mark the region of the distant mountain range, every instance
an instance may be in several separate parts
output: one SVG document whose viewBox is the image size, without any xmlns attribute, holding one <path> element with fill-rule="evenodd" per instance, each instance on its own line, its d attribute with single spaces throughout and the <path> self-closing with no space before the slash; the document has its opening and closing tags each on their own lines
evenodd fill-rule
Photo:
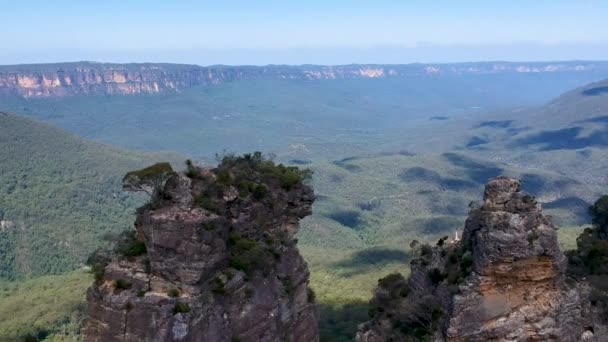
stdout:
<svg viewBox="0 0 608 342">
<path fill-rule="evenodd" d="M 482 62 L 443 64 L 365 65 L 347 65 L 331 66 L 309 65 L 293 66 L 279 65 L 257 66 L 213 66 L 205 67 L 194 65 L 155 63 L 127 64 L 118 64 L 86 62 L 0 66 L 0 94 L 12 94 L 27 98 L 38 97 L 59 97 L 83 94 L 104 95 L 120 94 L 124 95 L 175 92 L 199 85 L 211 85 L 240 80 L 278 79 L 299 80 L 321 80 L 383 78 L 400 78 L 425 75 L 434 76 L 459 75 L 468 74 L 473 75 L 519 73 L 587 73 L 608 72 L 608 62 L 580 61 L 566 62 Z"/>
</svg>

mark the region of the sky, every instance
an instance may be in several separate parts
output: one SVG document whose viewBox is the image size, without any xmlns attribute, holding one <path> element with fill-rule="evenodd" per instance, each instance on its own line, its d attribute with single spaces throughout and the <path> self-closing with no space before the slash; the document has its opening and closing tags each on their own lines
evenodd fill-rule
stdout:
<svg viewBox="0 0 608 342">
<path fill-rule="evenodd" d="M 517 0 L 503 1 L 447 0 L 375 1 L 339 0 L 272 1 L 268 0 L 231 1 L 130 0 L 78 1 L 0 0 L 1 43 L 0 64 L 35 63 L 86 60 L 114 62 L 174 62 L 204 65 L 219 64 L 330 64 L 375 63 L 450 62 L 497 60 L 532 61 L 539 60 L 608 60 L 608 0 Z"/>
</svg>

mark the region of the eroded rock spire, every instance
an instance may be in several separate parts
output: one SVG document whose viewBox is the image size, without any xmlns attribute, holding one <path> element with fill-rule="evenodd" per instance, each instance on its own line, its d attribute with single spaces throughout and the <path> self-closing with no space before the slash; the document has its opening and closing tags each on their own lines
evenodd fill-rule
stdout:
<svg viewBox="0 0 608 342">
<path fill-rule="evenodd" d="M 95 265 L 97 280 L 88 292 L 89 318 L 84 331 L 85 341 L 301 341 L 318 341 L 318 322 L 313 293 L 309 290 L 307 265 L 299 253 L 293 236 L 298 229 L 298 221 L 311 213 L 311 206 L 314 200 L 313 190 L 303 183 L 308 173 L 295 168 L 276 165 L 257 153 L 241 157 L 227 156 L 216 169 L 197 168 L 189 162 L 186 174 L 172 174 L 159 191 L 159 198 L 138 210 L 135 226 L 136 232 L 129 246 Z"/>
</svg>

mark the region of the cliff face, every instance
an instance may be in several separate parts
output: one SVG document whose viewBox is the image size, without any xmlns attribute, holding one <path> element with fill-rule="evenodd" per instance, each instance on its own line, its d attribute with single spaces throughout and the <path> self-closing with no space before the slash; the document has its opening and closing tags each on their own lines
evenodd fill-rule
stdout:
<svg viewBox="0 0 608 342">
<path fill-rule="evenodd" d="M 293 236 L 298 229 L 298 221 L 311 213 L 314 196 L 311 188 L 299 182 L 282 183 L 284 174 L 300 175 L 293 170 L 283 173 L 269 162 L 234 159 L 213 170 L 189 166 L 188 175 L 175 175 L 168 180 L 158 200 L 138 210 L 136 224 L 136 238 L 124 253 L 115 254 L 97 276 L 97 281 L 88 291 L 89 318 L 84 331 L 85 341 L 318 341 L 317 315 L 312 292 L 308 288 L 308 274 L 307 266 L 297 249 Z"/>
<path fill-rule="evenodd" d="M 412 262 L 412 273 L 408 281 L 394 274 L 382 280 L 372 303 L 374 316 L 371 321 L 362 326 L 356 341 L 414 340 L 424 337 L 437 341 L 561 341 L 600 340 L 606 334 L 606 327 L 596 323 L 588 301 L 588 286 L 582 282 L 566 281 L 566 258 L 559 248 L 555 229 L 549 219 L 542 215 L 540 205 L 530 196 L 520 192 L 519 180 L 501 177 L 489 181 L 486 187 L 483 206 L 472 210 L 466 222 L 461 242 L 441 240 L 436 247 L 422 246 L 421 257 Z"/>
<path fill-rule="evenodd" d="M 422 64 L 400 65 L 355 65 L 333 66 L 227 66 L 202 67 L 193 65 L 167 64 L 111 64 L 82 62 L 75 63 L 5 66 L 0 66 L 0 94 L 10 94 L 27 98 L 46 97 L 58 97 L 78 95 L 116 95 L 153 94 L 179 91 L 198 85 L 210 85 L 239 80 L 252 80 L 265 78 L 306 80 L 405 77 L 420 75 L 445 75 L 513 73 L 572 72 L 585 72 L 608 69 L 608 64 L 596 62 L 541 63 L 471 63 L 428 65 Z"/>
</svg>

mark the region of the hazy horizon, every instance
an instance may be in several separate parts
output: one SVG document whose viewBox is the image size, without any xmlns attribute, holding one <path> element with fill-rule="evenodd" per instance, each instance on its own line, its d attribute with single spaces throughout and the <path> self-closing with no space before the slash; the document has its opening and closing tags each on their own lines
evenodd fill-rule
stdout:
<svg viewBox="0 0 608 342">
<path fill-rule="evenodd" d="M 0 39 L 6 43 L 0 54 L 0 65 L 85 60 L 118 62 L 159 62 L 215 65 L 320 64 L 324 65 L 377 63 L 382 64 L 437 63 L 498 60 L 507 61 L 608 60 L 608 27 L 603 23 L 608 14 L 608 3 L 596 0 L 580 2 L 562 0 L 529 2 L 520 0 L 503 3 L 492 3 L 472 0 L 455 3 L 451 1 L 400 1 L 382 0 L 371 3 L 360 1 L 310 1 L 302 4 L 268 0 L 253 3 L 245 1 L 229 1 L 218 3 L 183 1 L 176 3 L 149 1 L 106 1 L 101 4 L 66 0 L 47 2 L 34 0 L 26 2 L 5 2 L 0 5 L 0 18 L 8 29 L 0 31 Z"/>
<path fill-rule="evenodd" d="M 68 63 L 86 62 L 115 64 L 145 63 L 191 64 L 205 67 L 218 65 L 231 66 L 258 66 L 281 65 L 291 66 L 314 65 L 334 66 L 356 64 L 400 65 L 413 64 L 448 64 L 502 62 L 508 63 L 565 62 L 601 62 L 608 61 L 608 44 L 606 48 L 597 46 L 594 53 L 587 54 L 588 58 L 581 58 L 574 53 L 550 54 L 547 50 L 535 57 L 512 53 L 511 58 L 504 58 L 505 54 L 489 53 L 486 58 L 481 57 L 475 58 L 475 51 L 469 48 L 468 53 L 464 53 L 464 48 L 460 49 L 452 47 L 433 47 L 437 49 L 450 49 L 454 52 L 461 52 L 461 58 L 397 58 L 396 54 L 405 50 L 411 54 L 420 55 L 428 55 L 429 51 L 417 50 L 413 48 L 384 48 L 393 53 L 388 53 L 381 57 L 374 59 L 370 54 L 378 53 L 375 49 L 356 50 L 359 54 L 359 58 L 345 59 L 333 55 L 331 51 L 303 50 L 260 51 L 256 50 L 208 51 L 201 51 L 190 57 L 179 56 L 182 51 L 148 53 L 144 52 L 109 52 L 85 54 L 81 53 L 73 53 L 67 50 L 52 52 L 47 51 L 38 57 L 36 53 L 32 53 L 28 58 L 17 57 L 5 51 L 0 52 L 0 65 L 6 66 L 13 65 Z M 580 48 L 570 47 L 570 51 L 580 52 Z M 283 58 L 279 56 L 300 56 L 293 59 Z M 247 59 L 238 58 L 241 55 L 248 55 Z M 205 53 L 204 57 L 198 54 Z M 272 59 L 266 56 L 273 55 Z M 341 51 L 354 51 L 346 49 Z M 157 57 L 147 57 L 153 55 Z"/>
</svg>

